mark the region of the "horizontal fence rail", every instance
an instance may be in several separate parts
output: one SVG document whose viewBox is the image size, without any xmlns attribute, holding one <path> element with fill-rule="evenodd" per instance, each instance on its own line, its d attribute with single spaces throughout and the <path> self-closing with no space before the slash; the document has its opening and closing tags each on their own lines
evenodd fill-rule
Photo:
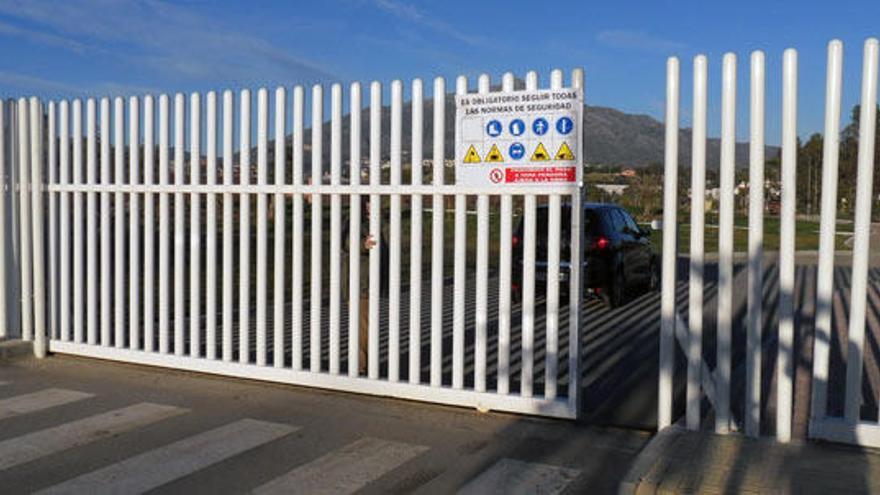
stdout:
<svg viewBox="0 0 880 495">
<path fill-rule="evenodd" d="M 782 56 L 781 169 L 780 239 L 778 259 L 778 304 L 771 308 L 765 301 L 764 209 L 765 202 L 765 55 L 757 50 L 750 59 L 748 207 L 747 309 L 744 318 L 744 379 L 740 387 L 732 387 L 734 267 L 734 224 L 737 61 L 735 54 L 725 54 L 721 67 L 721 147 L 719 177 L 717 320 L 714 344 L 716 354 L 714 368 L 708 366 L 703 345 L 705 252 L 704 205 L 706 186 L 707 58 L 700 54 L 693 61 L 693 117 L 690 188 L 690 234 L 687 311 L 680 315 L 674 293 L 677 282 L 678 171 L 680 166 L 678 153 L 680 72 L 677 58 L 670 58 L 667 67 L 667 84 L 663 270 L 664 296 L 660 353 L 659 424 L 661 429 L 675 422 L 673 401 L 675 344 L 678 340 L 687 363 L 684 425 L 689 429 L 700 429 L 707 412 L 703 406 L 705 398 L 715 418 L 714 431 L 721 433 L 742 429 L 748 436 L 757 436 L 763 431 L 774 431 L 777 441 L 786 442 L 792 438 L 796 363 L 810 358 L 799 353 L 795 338 L 804 339 L 808 328 L 803 308 L 795 306 L 796 195 L 797 191 L 798 52 L 789 48 Z M 834 290 L 835 232 L 838 215 L 838 192 L 843 44 L 836 39 L 828 44 L 820 233 L 813 328 L 812 377 L 809 433 L 811 437 L 880 446 L 880 423 L 862 420 L 866 308 L 868 293 L 869 247 L 875 149 L 878 64 L 878 40 L 871 38 L 864 45 L 858 148 L 858 165 L 848 323 L 846 345 L 844 417 L 829 414 L 829 370 Z M 769 395 L 773 386 L 775 418 L 761 418 L 761 398 Z M 761 356 L 767 330 L 775 341 L 776 355 Z M 762 360 L 775 363 L 772 379 L 762 378 Z M 777 328 L 765 328 L 767 312 L 777 317 Z M 732 408 L 733 401 L 743 404 L 741 415 Z"/>
<path fill-rule="evenodd" d="M 580 372 L 580 215 L 577 207 L 563 230 L 560 207 L 581 202 L 581 187 L 545 190 L 527 186 L 483 187 L 456 185 L 446 158 L 447 93 L 445 79 L 436 78 L 430 99 L 421 80 L 391 82 L 388 93 L 380 83 L 284 88 L 200 93 L 48 102 L 5 102 L 0 111 L 15 107 L 22 205 L 21 238 L 22 335 L 27 339 L 48 337 L 49 351 L 287 383 L 571 419 L 578 415 Z M 539 282 L 535 274 L 537 229 L 550 240 L 545 256 L 559 267 L 563 245 L 572 253 L 565 301 L 560 291 L 558 268 Z M 513 74 L 505 74 L 500 88 L 491 88 L 489 75 L 479 76 L 476 92 L 515 92 Z M 518 217 L 525 225 L 523 260 L 512 257 L 513 228 Z M 563 88 L 563 72 L 553 70 L 548 84 L 553 89 Z M 549 208 L 549 225 L 537 225 L 537 206 Z M 583 71 L 573 70 L 569 87 L 583 89 Z M 511 291 L 520 283 L 526 292 L 521 303 L 512 303 Z M 454 83 L 457 94 L 472 92 L 463 76 Z M 525 89 L 539 89 L 536 72 L 525 77 Z M 512 264 L 523 263 L 523 280 L 512 280 Z M 426 135 L 434 137 L 429 160 L 423 147 Z M 48 228 L 43 229 L 43 201 L 48 203 Z M 411 125 L 409 140 L 403 140 L 405 124 Z M 42 274 L 44 253 L 50 270 Z M 9 166 L 1 152 L 0 167 Z M 473 224 L 467 212 L 477 210 Z"/>
</svg>

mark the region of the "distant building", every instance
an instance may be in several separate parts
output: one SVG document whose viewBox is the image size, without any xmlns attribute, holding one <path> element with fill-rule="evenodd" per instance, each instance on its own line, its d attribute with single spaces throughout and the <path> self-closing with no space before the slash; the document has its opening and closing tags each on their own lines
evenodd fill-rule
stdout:
<svg viewBox="0 0 880 495">
<path fill-rule="evenodd" d="M 600 190 L 610 195 L 622 195 L 629 186 L 625 184 L 596 184 L 595 187 Z"/>
<path fill-rule="evenodd" d="M 632 178 L 633 177 L 637 177 L 638 173 L 637 172 L 634 168 L 627 168 L 623 170 L 618 174 L 619 176 Z"/>
</svg>

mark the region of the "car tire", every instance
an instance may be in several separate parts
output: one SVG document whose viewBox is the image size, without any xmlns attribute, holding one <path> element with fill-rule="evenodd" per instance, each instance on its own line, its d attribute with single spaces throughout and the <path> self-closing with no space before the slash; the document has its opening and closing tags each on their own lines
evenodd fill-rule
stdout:
<svg viewBox="0 0 880 495">
<path fill-rule="evenodd" d="M 615 275 L 610 287 L 606 288 L 602 291 L 602 298 L 604 303 L 611 309 L 618 308 L 624 304 L 626 297 L 626 282 L 621 269 L 617 269 Z"/>
</svg>

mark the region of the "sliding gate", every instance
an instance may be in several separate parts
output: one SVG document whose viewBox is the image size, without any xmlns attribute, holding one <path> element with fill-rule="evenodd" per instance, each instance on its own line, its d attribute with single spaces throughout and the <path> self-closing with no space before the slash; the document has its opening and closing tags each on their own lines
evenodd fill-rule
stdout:
<svg viewBox="0 0 880 495">
<path fill-rule="evenodd" d="M 22 205 L 23 336 L 54 352 L 239 377 L 464 406 L 567 418 L 577 416 L 579 391 L 580 225 L 577 207 L 565 229 L 561 224 L 561 203 L 581 203 L 579 185 L 545 191 L 531 186 L 480 187 L 454 184 L 446 129 L 453 100 L 439 77 L 427 102 L 421 79 L 412 80 L 407 104 L 401 80 L 390 84 L 390 108 L 382 106 L 387 95 L 378 81 L 368 87 L 331 85 L 328 100 L 322 88 L 267 91 L 218 93 L 44 102 L 34 99 L 5 103 L 5 115 L 14 119 L 8 135 L 18 143 L 12 160 L 21 170 Z M 535 273 L 536 242 L 546 234 L 552 262 L 567 245 L 575 259 L 551 263 L 544 278 Z M 505 74 L 498 92 L 509 94 L 519 89 L 512 74 Z M 584 74 L 575 69 L 569 85 L 580 94 Z M 536 209 L 549 207 L 549 225 L 537 225 Z M 570 266 L 568 286 L 561 293 L 559 266 Z M 564 88 L 562 71 L 552 71 L 550 89 Z M 526 74 L 525 90 L 538 90 L 537 73 Z M 478 93 L 492 92 L 488 75 L 480 76 Z M 368 233 L 377 244 L 360 263 Z M 457 78 L 456 94 L 468 94 L 468 79 Z M 522 238 L 513 239 L 520 221 L 526 226 Z M 515 258 L 517 240 L 522 243 L 522 258 Z M 522 303 L 511 293 L 522 289 Z"/>
<path fill-rule="evenodd" d="M 662 429 L 674 423 L 677 410 L 683 412 L 682 426 L 698 431 L 706 417 L 715 416 L 711 428 L 720 434 L 740 430 L 752 437 L 771 431 L 782 443 L 798 436 L 880 447 L 877 399 L 880 386 L 880 322 L 877 302 L 880 273 L 870 247 L 872 206 L 877 206 L 874 172 L 876 165 L 879 41 L 872 37 L 864 43 L 861 63 L 860 106 L 847 133 L 841 133 L 841 100 L 843 81 L 843 43 L 835 39 L 828 46 L 818 251 L 798 252 L 797 200 L 804 192 L 798 169 L 798 52 L 786 49 L 781 61 L 782 107 L 780 169 L 776 178 L 765 172 L 765 53 L 753 51 L 749 64 L 749 148 L 748 185 L 746 202 L 748 215 L 747 252 L 740 262 L 742 278 L 735 269 L 736 139 L 737 57 L 732 53 L 725 54 L 721 67 L 721 127 L 718 205 L 717 280 L 713 280 L 716 307 L 714 331 L 704 337 L 704 297 L 710 284 L 705 250 L 707 143 L 707 57 L 700 55 L 693 59 L 693 137 L 691 147 L 689 201 L 679 201 L 679 143 L 680 64 L 676 57 L 667 62 L 667 85 L 662 324 L 660 348 L 659 425 Z M 765 196 L 779 192 L 778 243 L 765 249 L 764 217 L 776 216 L 765 210 Z M 850 206 L 838 189 L 838 179 L 842 177 L 841 156 L 854 158 L 855 185 Z M 690 202 L 689 247 L 675 245 L 680 206 Z M 687 365 L 680 375 L 687 382 L 682 403 L 674 402 L 676 347 Z M 841 256 L 837 233 L 849 232 L 851 251 Z M 842 156 L 841 139 L 849 137 L 850 150 Z M 735 302 L 745 302 L 744 314 L 738 318 Z M 688 253 L 687 263 L 675 268 L 680 254 Z M 714 340 L 714 360 L 703 348 Z M 676 279 L 687 272 L 687 285 Z M 687 297 L 675 297 L 679 286 Z"/>
</svg>

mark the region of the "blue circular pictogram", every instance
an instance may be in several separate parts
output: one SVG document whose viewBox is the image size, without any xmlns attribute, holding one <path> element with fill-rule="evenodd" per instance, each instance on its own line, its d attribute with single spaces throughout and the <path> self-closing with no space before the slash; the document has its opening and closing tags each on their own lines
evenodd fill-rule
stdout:
<svg viewBox="0 0 880 495">
<path fill-rule="evenodd" d="M 563 135 L 567 135 L 572 131 L 574 127 L 572 119 L 566 116 L 564 116 L 559 118 L 556 122 L 556 128 L 559 133 Z"/>
<path fill-rule="evenodd" d="M 532 124 L 532 130 L 535 135 L 540 136 L 544 135 L 549 129 L 549 125 L 547 120 L 543 117 L 539 117 L 534 120 Z"/>
<path fill-rule="evenodd" d="M 511 144 L 509 148 L 509 155 L 511 159 L 516 160 L 520 160 L 524 156 L 525 152 L 525 147 L 520 142 L 516 142 Z"/>
<path fill-rule="evenodd" d="M 517 118 L 511 121 L 509 125 L 509 132 L 514 136 L 520 136 L 524 133 L 526 129 L 526 125 L 522 119 Z"/>
<path fill-rule="evenodd" d="M 503 127 L 500 121 L 492 119 L 494 120 L 489 121 L 486 126 L 486 130 L 487 134 L 491 137 L 498 137 L 503 132 Z"/>
</svg>

